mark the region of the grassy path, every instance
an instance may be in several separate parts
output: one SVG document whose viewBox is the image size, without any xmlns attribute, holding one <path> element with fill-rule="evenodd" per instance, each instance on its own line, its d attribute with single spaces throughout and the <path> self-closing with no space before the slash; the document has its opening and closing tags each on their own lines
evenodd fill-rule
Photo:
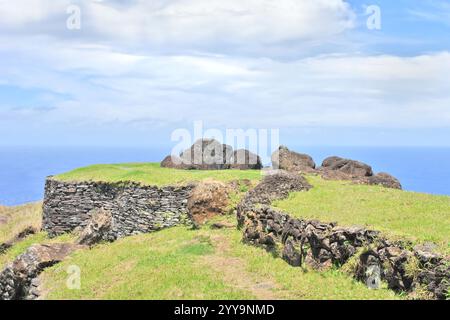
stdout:
<svg viewBox="0 0 450 320">
<path fill-rule="evenodd" d="M 221 274 L 223 281 L 240 290 L 247 291 L 251 293 L 257 300 L 273 300 L 285 298 L 286 297 L 277 292 L 277 288 L 279 291 L 279 285 L 271 279 L 260 277 L 256 274 L 249 273 L 246 269 L 246 260 L 232 256 L 230 239 L 222 235 L 214 235 L 210 238 L 215 249 L 214 254 L 206 256 L 200 260 L 200 266 L 210 268 Z"/>
</svg>

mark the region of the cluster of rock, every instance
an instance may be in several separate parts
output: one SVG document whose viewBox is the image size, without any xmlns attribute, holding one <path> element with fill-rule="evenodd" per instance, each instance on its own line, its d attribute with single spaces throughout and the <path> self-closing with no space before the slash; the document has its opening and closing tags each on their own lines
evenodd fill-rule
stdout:
<svg viewBox="0 0 450 320">
<path fill-rule="evenodd" d="M 188 170 L 219 170 L 232 169 L 245 170 L 262 169 L 262 164 L 259 156 L 245 149 L 241 149 L 233 151 L 232 147 L 228 145 L 222 144 L 216 140 L 212 139 L 200 139 L 194 143 L 191 147 L 183 152 L 179 156 L 173 155 L 167 156 L 161 163 L 161 167 Z"/>
<path fill-rule="evenodd" d="M 181 224 L 189 223 L 188 210 L 188 200 L 194 185 L 160 187 L 140 185 L 136 183 L 73 182 L 65 182 L 50 178 L 46 180 L 43 210 L 43 228 L 51 237 L 70 232 L 79 227 L 84 228 L 90 220 L 94 209 L 103 209 L 111 212 L 113 219 L 113 226 L 107 237 L 111 240 L 140 233 L 146 233 Z"/>
<path fill-rule="evenodd" d="M 350 180 L 358 184 L 379 185 L 390 188 L 401 189 L 402 187 L 398 179 L 387 173 L 381 173 L 375 174 L 370 166 L 364 163 L 350 159 L 346 159 L 334 156 L 325 159 L 320 167 L 317 167 L 315 162 L 311 156 L 295 152 L 290 150 L 285 146 L 281 146 L 272 155 L 271 159 L 273 168 L 292 172 L 313 173 L 321 175 L 323 178 L 331 180 Z M 215 170 L 238 169 L 242 170 L 259 169 L 263 167 L 259 156 L 247 150 L 241 149 L 234 151 L 232 147 L 221 143 L 213 139 L 200 139 L 194 143 L 191 147 L 183 152 L 179 156 L 171 155 L 167 156 L 161 163 L 161 167 L 188 170 Z"/>
<path fill-rule="evenodd" d="M 374 185 L 379 185 L 390 188 L 401 189 L 402 187 L 398 179 L 387 173 L 382 173 L 374 174 L 372 167 L 364 163 L 357 161 L 334 156 L 326 158 L 320 167 L 316 168 L 315 162 L 309 155 L 297 153 L 289 150 L 286 146 L 281 146 L 272 156 L 272 163 L 275 168 L 294 172 L 315 173 L 321 175 L 323 178 L 331 180 L 350 180 L 356 183 Z"/>
<path fill-rule="evenodd" d="M 382 279 L 387 282 L 389 288 L 397 291 L 410 292 L 414 291 L 418 292 L 424 287 L 432 298 L 445 299 L 449 291 L 450 263 L 442 256 L 423 246 L 418 246 L 410 250 L 410 243 L 394 242 L 380 236 L 379 232 L 357 227 L 344 228 L 338 226 L 334 223 L 322 223 L 318 221 L 292 218 L 286 213 L 273 209 L 269 206 L 271 201 L 285 198 L 290 191 L 306 191 L 310 189 L 307 184 L 293 183 L 296 175 L 281 173 L 280 176 L 276 175 L 266 177 L 254 191 L 249 192 L 238 207 L 238 219 L 239 225 L 243 230 L 243 238 L 245 242 L 264 247 L 268 250 L 281 253 L 283 259 L 293 266 L 301 266 L 305 264 L 317 269 L 325 269 L 334 266 L 347 266 L 349 271 L 359 280 L 364 281 L 370 288 L 378 288 Z"/>
</svg>

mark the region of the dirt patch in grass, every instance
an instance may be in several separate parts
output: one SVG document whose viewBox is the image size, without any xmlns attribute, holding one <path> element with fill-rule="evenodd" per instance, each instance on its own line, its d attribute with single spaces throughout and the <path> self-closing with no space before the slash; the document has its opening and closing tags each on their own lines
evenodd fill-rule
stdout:
<svg viewBox="0 0 450 320">
<path fill-rule="evenodd" d="M 231 285 L 237 289 L 247 291 L 254 295 L 257 300 L 275 300 L 284 298 L 279 294 L 280 288 L 277 283 L 271 279 L 267 278 L 262 279 L 246 271 L 246 262 L 239 258 L 230 256 L 231 251 L 229 240 L 227 237 L 220 235 L 214 235 L 210 237 L 215 250 L 214 254 L 203 257 L 199 262 L 202 266 L 210 268 L 223 275 L 223 281 Z"/>
</svg>

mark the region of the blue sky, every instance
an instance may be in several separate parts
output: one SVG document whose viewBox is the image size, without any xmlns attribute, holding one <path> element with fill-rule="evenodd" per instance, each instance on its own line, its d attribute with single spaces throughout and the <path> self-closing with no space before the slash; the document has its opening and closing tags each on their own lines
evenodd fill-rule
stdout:
<svg viewBox="0 0 450 320">
<path fill-rule="evenodd" d="M 446 0 L 349 1 L 337 0 L 138 0 L 130 1 L 108 0 L 0 0 L 0 145 L 45 145 L 158 146 L 171 144 L 170 133 L 179 128 L 191 129 L 194 121 L 203 120 L 205 128 L 278 128 L 284 145 L 450 146 L 450 2 Z M 67 7 L 78 5 L 81 11 L 81 30 L 70 30 L 66 28 Z M 375 4 L 381 9 L 381 30 L 368 30 L 366 8 Z"/>
</svg>

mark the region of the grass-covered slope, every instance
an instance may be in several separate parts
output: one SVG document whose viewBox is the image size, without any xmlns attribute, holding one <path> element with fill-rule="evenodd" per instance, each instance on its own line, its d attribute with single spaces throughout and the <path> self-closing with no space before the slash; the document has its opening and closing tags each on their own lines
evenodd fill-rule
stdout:
<svg viewBox="0 0 450 320">
<path fill-rule="evenodd" d="M 40 202 L 13 207 L 0 207 L 0 244 L 10 240 L 26 228 L 28 227 L 32 227 L 37 230 L 40 228 L 42 219 L 42 203 Z"/>
<path fill-rule="evenodd" d="M 286 299 L 391 299 L 402 298 L 388 290 L 370 290 L 346 274 L 336 270 L 321 272 L 291 267 L 280 258 L 276 258 L 262 249 L 242 244 L 242 232 L 235 229 L 213 230 L 206 226 L 199 230 L 190 230 L 182 226 L 154 233 L 125 238 L 114 242 L 75 252 L 64 262 L 44 271 L 41 278 L 43 298 L 56 299 Z M 286 200 L 275 202 L 276 206 L 297 217 L 337 222 L 341 225 L 365 225 L 393 236 L 407 238 L 419 242 L 434 241 L 442 251 L 449 252 L 450 216 L 450 197 L 429 195 L 388 189 L 374 186 L 354 185 L 348 182 L 326 181 L 311 175 L 308 180 L 315 187 L 308 192 L 294 193 Z M 131 181 L 152 185 L 181 184 L 208 178 L 223 181 L 246 179 L 259 180 L 261 176 L 260 171 L 184 171 L 160 168 L 158 164 L 122 164 L 93 166 L 79 169 L 55 177 L 60 180 Z M 9 240 L 24 228 L 30 225 L 38 226 L 41 218 L 40 203 L 20 207 L 3 209 L 0 213 L 0 241 Z M 15 245 L 0 257 L 0 267 L 12 260 L 33 243 L 74 241 L 70 235 L 50 240 L 43 232 L 32 236 Z M 81 290 L 70 290 L 66 285 L 69 275 L 66 269 L 73 264 L 81 268 Z M 228 216 L 229 221 L 235 221 L 235 217 Z"/>
<path fill-rule="evenodd" d="M 12 207 L 4 207 L 0 208 L 0 219 L 3 223 L 0 223 L 0 244 L 7 242 L 13 239 L 25 229 L 31 227 L 38 231 L 41 227 L 42 219 L 42 203 L 40 202 Z M 45 232 L 40 232 L 28 236 L 14 244 L 11 248 L 7 249 L 3 254 L 0 254 L 0 270 L 15 259 L 16 257 L 25 252 L 28 248 L 34 244 L 71 241 L 72 240 L 71 235 L 64 235 L 60 237 L 52 239 L 49 239 Z"/>
<path fill-rule="evenodd" d="M 198 230 L 190 230 L 185 227 L 177 227 L 151 234 L 135 236 L 123 239 L 111 244 L 100 245 L 90 250 L 80 251 L 74 254 L 66 261 L 45 271 L 41 278 L 43 282 L 43 291 L 47 293 L 45 297 L 51 299 L 237 299 L 389 299 L 400 298 L 387 290 L 369 290 L 364 285 L 337 271 L 331 271 L 322 273 L 294 268 L 263 250 L 241 243 L 242 233 L 235 229 L 213 230 L 208 227 Z M 81 271 L 81 290 L 67 289 L 67 268 L 72 265 L 78 266 Z"/>
<path fill-rule="evenodd" d="M 166 168 L 161 168 L 159 163 L 130 163 L 126 164 L 95 165 L 77 169 L 66 173 L 55 176 L 55 179 L 66 181 L 91 181 L 114 182 L 129 181 L 138 182 L 147 185 L 154 185 L 161 186 L 185 184 L 189 182 L 210 179 L 226 182 L 247 179 L 254 181 L 261 179 L 261 171 L 257 170 L 213 170 L 209 171 L 197 170 L 181 170 Z"/>
<path fill-rule="evenodd" d="M 335 181 L 327 181 L 315 176 L 309 176 L 308 180 L 314 187 L 309 192 L 293 193 L 288 199 L 275 202 L 274 206 L 288 212 L 293 216 L 310 219 L 316 219 L 326 222 L 337 222 L 342 226 L 357 225 L 366 226 L 386 233 L 395 237 L 402 237 L 419 242 L 426 242 L 430 241 L 436 243 L 442 251 L 450 253 L 450 197 L 408 192 L 375 186 L 356 185 L 349 182 Z"/>
</svg>

